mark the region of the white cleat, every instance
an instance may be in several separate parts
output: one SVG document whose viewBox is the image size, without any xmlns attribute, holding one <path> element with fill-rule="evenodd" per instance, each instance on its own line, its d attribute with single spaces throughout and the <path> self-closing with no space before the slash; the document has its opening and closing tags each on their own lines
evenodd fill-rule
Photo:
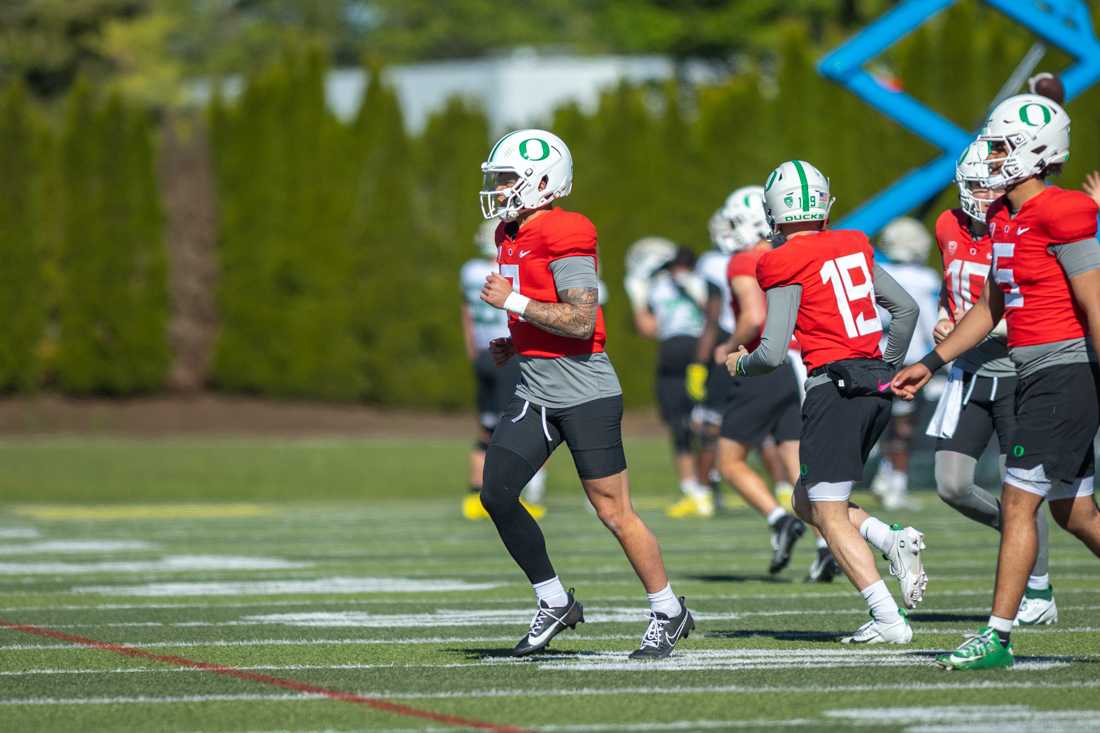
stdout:
<svg viewBox="0 0 1100 733">
<path fill-rule="evenodd" d="M 890 562 L 890 573 L 900 582 L 903 605 L 909 609 L 915 608 L 923 601 L 924 593 L 928 583 L 928 578 L 923 565 L 922 552 L 925 548 L 924 535 L 912 527 L 903 527 L 895 523 L 891 528 L 893 532 L 893 544 L 889 552 L 884 553 L 883 557 Z"/>
<path fill-rule="evenodd" d="M 1050 598 L 1034 597 L 1025 596 L 1021 603 L 1013 625 L 1017 626 L 1048 625 L 1055 624 L 1058 620 L 1058 613 L 1056 603 L 1051 592 Z"/>
<path fill-rule="evenodd" d="M 907 617 L 902 609 L 899 609 L 900 619 L 892 624 L 884 624 L 877 621 L 873 618 L 862 626 L 852 635 L 841 639 L 842 644 L 880 644 L 884 643 L 897 644 L 907 644 L 912 641 L 913 633 Z"/>
</svg>

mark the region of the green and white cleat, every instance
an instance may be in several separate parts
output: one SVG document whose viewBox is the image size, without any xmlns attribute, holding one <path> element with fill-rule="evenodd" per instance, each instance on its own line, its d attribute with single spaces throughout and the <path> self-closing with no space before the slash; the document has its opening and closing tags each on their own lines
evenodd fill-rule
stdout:
<svg viewBox="0 0 1100 733">
<path fill-rule="evenodd" d="M 1018 611 L 1017 616 L 1014 621 L 1014 626 L 1048 625 L 1057 623 L 1058 617 L 1057 607 L 1054 599 L 1052 585 L 1044 590 L 1035 590 L 1029 587 L 1025 589 L 1025 594 Z"/>
<path fill-rule="evenodd" d="M 1010 668 L 1014 665 L 1014 654 L 1012 644 L 1003 645 L 996 631 L 989 627 L 985 627 L 976 634 L 971 636 L 954 652 L 937 656 L 935 662 L 945 670 L 970 670 Z"/>
<path fill-rule="evenodd" d="M 884 553 L 883 557 L 890 562 L 890 573 L 900 582 L 902 602 L 905 608 L 913 609 L 922 602 L 928 582 L 928 578 L 923 565 L 922 552 L 925 548 L 924 535 L 912 527 L 903 527 L 899 524 L 892 524 L 891 528 L 893 536 L 893 544 L 889 552 Z"/>
<path fill-rule="evenodd" d="M 907 615 L 904 610 L 899 608 L 900 620 L 891 624 L 884 624 L 876 621 L 872 615 L 871 619 L 850 636 L 841 639 L 842 644 L 880 644 L 884 643 L 905 644 L 912 642 L 913 633 Z"/>
</svg>

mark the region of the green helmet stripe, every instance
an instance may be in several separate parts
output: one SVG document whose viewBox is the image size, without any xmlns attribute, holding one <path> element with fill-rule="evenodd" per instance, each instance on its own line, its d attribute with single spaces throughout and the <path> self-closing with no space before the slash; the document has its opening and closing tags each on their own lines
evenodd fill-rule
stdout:
<svg viewBox="0 0 1100 733">
<path fill-rule="evenodd" d="M 493 157 L 497 150 L 505 140 L 512 136 L 516 132 L 510 132 L 503 136 L 492 148 L 488 156 L 488 161 L 492 162 Z"/>
<path fill-rule="evenodd" d="M 803 167 L 800 160 L 793 160 L 792 163 L 796 169 L 800 180 L 801 188 L 802 209 L 805 213 L 809 211 L 809 194 L 808 181 Z"/>
</svg>

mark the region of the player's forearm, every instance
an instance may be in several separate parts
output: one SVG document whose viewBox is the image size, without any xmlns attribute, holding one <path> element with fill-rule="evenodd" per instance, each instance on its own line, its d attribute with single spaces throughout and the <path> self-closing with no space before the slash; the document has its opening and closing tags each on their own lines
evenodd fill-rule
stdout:
<svg viewBox="0 0 1100 733">
<path fill-rule="evenodd" d="M 545 331 L 564 337 L 586 340 L 593 336 L 598 312 L 598 288 L 572 288 L 558 292 L 562 302 L 553 303 L 531 300 L 522 313 L 522 317 Z"/>
<path fill-rule="evenodd" d="M 717 324 L 720 312 L 720 298 L 712 297 L 708 299 L 705 314 L 706 318 L 703 331 L 698 341 L 696 359 L 696 363 L 709 363 L 712 359 L 712 355 L 717 342 L 718 326 Z"/>
</svg>

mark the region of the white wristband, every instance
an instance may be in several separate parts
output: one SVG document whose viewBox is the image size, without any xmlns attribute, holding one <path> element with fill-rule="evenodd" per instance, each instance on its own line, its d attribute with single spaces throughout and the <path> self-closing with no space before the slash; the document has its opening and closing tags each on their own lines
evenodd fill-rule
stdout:
<svg viewBox="0 0 1100 733">
<path fill-rule="evenodd" d="M 527 306 L 530 302 L 530 298 L 512 290 L 506 298 L 503 305 L 504 309 L 517 315 L 522 316 Z"/>
</svg>

